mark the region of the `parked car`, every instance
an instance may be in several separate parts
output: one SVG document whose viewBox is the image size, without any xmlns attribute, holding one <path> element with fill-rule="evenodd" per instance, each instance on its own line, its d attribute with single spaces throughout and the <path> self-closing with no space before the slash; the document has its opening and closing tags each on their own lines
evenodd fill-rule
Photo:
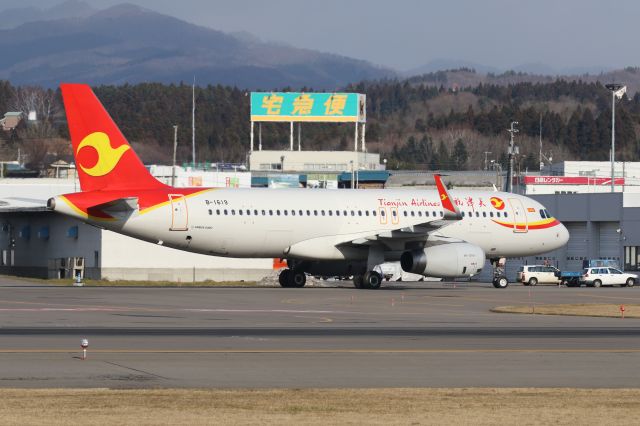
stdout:
<svg viewBox="0 0 640 426">
<path fill-rule="evenodd" d="M 539 265 L 522 265 L 517 272 L 517 281 L 521 282 L 525 285 L 536 285 L 539 283 L 548 283 L 559 284 L 560 279 L 555 274 L 560 271 L 556 268 L 551 266 Z"/>
<path fill-rule="evenodd" d="M 586 284 L 587 286 L 600 287 L 604 285 L 619 285 L 625 287 L 631 287 L 635 285 L 638 279 L 638 275 L 634 274 L 625 273 L 615 268 L 607 267 L 593 267 L 589 268 L 585 268 L 580 279 L 580 284 Z"/>
</svg>

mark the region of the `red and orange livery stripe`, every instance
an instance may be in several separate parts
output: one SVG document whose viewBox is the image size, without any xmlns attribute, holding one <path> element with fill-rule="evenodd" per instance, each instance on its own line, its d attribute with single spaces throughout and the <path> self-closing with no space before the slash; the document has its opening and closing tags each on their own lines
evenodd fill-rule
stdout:
<svg viewBox="0 0 640 426">
<path fill-rule="evenodd" d="M 491 220 L 495 223 L 508 228 L 522 230 L 528 229 L 531 230 L 547 229 L 560 224 L 558 220 L 554 218 L 550 218 L 545 220 L 526 223 L 522 223 L 504 222 L 495 220 Z"/>
</svg>

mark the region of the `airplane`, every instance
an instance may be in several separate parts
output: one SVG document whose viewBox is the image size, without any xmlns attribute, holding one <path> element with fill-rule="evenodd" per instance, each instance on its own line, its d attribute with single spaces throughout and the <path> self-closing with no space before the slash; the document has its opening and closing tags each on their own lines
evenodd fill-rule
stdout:
<svg viewBox="0 0 640 426">
<path fill-rule="evenodd" d="M 48 200 L 48 209 L 98 227 L 156 244 L 186 251 L 216 256 L 243 258 L 280 258 L 286 260 L 288 267 L 279 273 L 281 287 L 304 287 L 307 275 L 352 277 L 355 288 L 378 289 L 383 281 L 379 264 L 400 261 L 403 270 L 425 276 L 446 278 L 471 277 L 479 273 L 489 258 L 494 269 L 493 286 L 505 289 L 509 284 L 499 262 L 503 258 L 536 255 L 565 246 L 569 238 L 568 230 L 538 202 L 527 197 L 511 193 L 470 190 L 447 190 L 440 177 L 435 175 L 436 190 L 373 190 L 277 189 L 177 188 L 161 183 L 150 174 L 90 87 L 83 84 L 62 84 L 61 89 L 81 188 L 81 192 L 59 195 Z"/>
</svg>

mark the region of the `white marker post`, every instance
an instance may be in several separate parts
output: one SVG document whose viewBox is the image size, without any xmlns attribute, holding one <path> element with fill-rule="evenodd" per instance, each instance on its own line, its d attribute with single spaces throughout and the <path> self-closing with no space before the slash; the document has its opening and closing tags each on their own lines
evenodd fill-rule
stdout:
<svg viewBox="0 0 640 426">
<path fill-rule="evenodd" d="M 82 360 L 86 360 L 87 353 L 87 349 L 89 345 L 89 343 L 87 339 L 82 339 L 81 342 L 81 346 L 83 350 Z"/>
</svg>

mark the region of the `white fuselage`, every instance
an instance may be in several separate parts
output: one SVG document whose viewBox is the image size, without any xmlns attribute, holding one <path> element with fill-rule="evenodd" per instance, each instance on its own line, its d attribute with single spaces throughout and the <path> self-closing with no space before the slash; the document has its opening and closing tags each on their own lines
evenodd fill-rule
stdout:
<svg viewBox="0 0 640 426">
<path fill-rule="evenodd" d="M 83 218 L 90 223 L 143 240 L 184 250 L 218 256 L 239 257 L 284 257 L 298 259 L 333 260 L 366 259 L 367 252 L 345 244 L 375 235 L 431 222 L 443 221 L 443 210 L 437 190 L 388 190 L 232 189 L 204 189 L 184 197 L 177 195 L 169 202 L 123 216 L 120 220 L 105 222 Z M 563 246 L 568 241 L 568 232 L 561 223 L 543 229 L 539 224 L 550 219 L 543 215 L 544 206 L 528 197 L 502 192 L 470 191 L 453 190 L 449 192 L 464 217 L 430 233 L 426 240 L 427 244 L 439 240 L 468 242 L 481 248 L 488 258 L 527 256 L 547 252 Z M 404 242 L 389 238 L 388 245 L 389 260 L 395 260 L 404 247 Z M 81 218 L 75 210 L 58 202 L 58 211 Z M 503 202 L 502 209 L 495 208 L 490 201 L 494 196 Z"/>
</svg>

